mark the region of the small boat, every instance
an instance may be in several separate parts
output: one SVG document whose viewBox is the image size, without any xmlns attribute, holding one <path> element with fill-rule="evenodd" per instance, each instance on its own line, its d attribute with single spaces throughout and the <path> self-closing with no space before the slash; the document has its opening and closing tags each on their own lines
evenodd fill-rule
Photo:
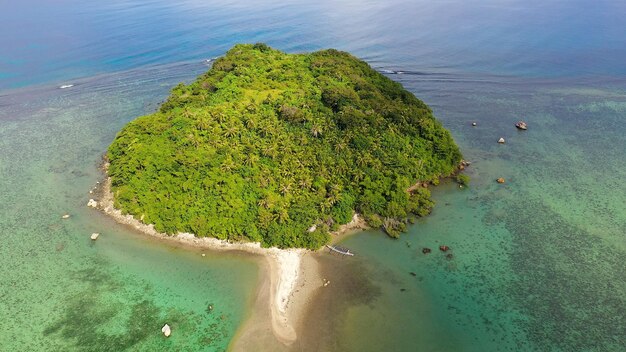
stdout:
<svg viewBox="0 0 626 352">
<path fill-rule="evenodd" d="M 518 129 L 523 130 L 527 130 L 527 124 L 525 122 L 521 121 L 520 121 L 515 124 L 515 125 Z"/>
<path fill-rule="evenodd" d="M 60 89 L 63 89 L 70 88 L 74 86 L 73 84 L 70 84 L 66 85 L 62 85 L 58 88 Z"/>
</svg>

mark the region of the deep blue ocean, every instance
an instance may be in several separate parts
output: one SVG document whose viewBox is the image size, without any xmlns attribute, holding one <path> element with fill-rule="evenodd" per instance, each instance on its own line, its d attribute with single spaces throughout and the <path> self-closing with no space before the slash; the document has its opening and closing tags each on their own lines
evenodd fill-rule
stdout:
<svg viewBox="0 0 626 352">
<path fill-rule="evenodd" d="M 331 47 L 348 51 L 378 67 L 399 68 L 412 71 L 467 72 L 531 76 L 573 76 L 590 75 L 613 76 L 626 74 L 626 29 L 623 22 L 626 3 L 618 0 L 524 1 L 482 0 L 468 1 L 327 1 L 282 1 L 122 0 L 100 1 L 62 0 L 54 1 L 36 0 L 6 1 L 0 2 L 0 89 L 124 70 L 157 64 L 206 59 L 222 54 L 233 44 L 243 42 L 263 42 L 289 52 L 307 51 Z"/>
<path fill-rule="evenodd" d="M 102 176 L 98 168 L 105 150 L 121 127 L 137 116 L 154 111 L 179 81 L 188 82 L 210 67 L 205 61 L 221 55 L 235 43 L 263 42 L 289 53 L 331 48 L 348 51 L 398 82 L 431 106 L 472 164 L 466 172 L 473 180 L 467 189 L 448 181 L 432 189 L 436 209 L 395 242 L 375 229 L 346 239 L 343 244 L 358 254 L 353 259 L 323 258 L 324 275 L 339 284 L 319 295 L 319 304 L 304 322 L 311 331 L 289 349 L 320 351 L 626 351 L 626 69 L 626 1 L 597 0 L 351 1 L 201 0 L 18 1 L 0 0 L 0 268 L 0 351 L 225 350 L 250 313 L 259 279 L 257 261 L 240 255 L 201 254 L 145 239 L 85 206 L 91 189 Z M 159 323 L 172 320 L 176 333 L 168 340 L 161 339 Z M 441 243 L 451 246 L 453 257 L 448 259 L 436 249 Z M 518 132 L 513 124 L 523 118 L 530 130 Z M 103 232 L 96 246 L 87 237 L 93 232 Z M 266 344 L 258 349 L 272 351 L 286 348 Z M 423 246 L 435 249 L 430 255 L 421 254 Z M 504 186 L 494 182 L 499 176 L 506 179 Z"/>
</svg>

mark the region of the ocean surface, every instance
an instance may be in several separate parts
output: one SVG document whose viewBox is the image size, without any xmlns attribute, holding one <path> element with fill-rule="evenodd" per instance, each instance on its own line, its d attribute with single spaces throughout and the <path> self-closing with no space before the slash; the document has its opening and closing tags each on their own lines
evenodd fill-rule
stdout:
<svg viewBox="0 0 626 352">
<path fill-rule="evenodd" d="M 103 177 L 99 169 L 103 153 L 119 129 L 134 117 L 154 111 L 176 83 L 190 80 L 210 67 L 203 61 L 221 55 L 236 42 L 262 42 L 291 53 L 332 47 L 354 53 L 425 101 L 454 136 L 471 166 L 466 171 L 473 181 L 466 189 L 448 181 L 431 189 L 437 204 L 432 214 L 416 222 L 398 241 L 375 230 L 348 237 L 342 244 L 358 254 L 353 259 L 324 258 L 325 276 L 334 278 L 331 288 L 310 316 L 315 338 L 293 346 L 296 350 L 349 351 L 626 351 L 626 30 L 624 1 L 354 1 L 287 1 L 113 0 L 104 2 L 23 0 L 19 2 L 0 1 L 0 340 L 1 351 L 65 351 L 142 350 L 218 351 L 226 349 L 251 310 L 259 280 L 258 260 L 244 255 L 194 251 L 144 238 L 85 206 L 93 186 Z M 158 328 L 166 321 L 175 329 L 171 339 L 163 339 Z M 513 124 L 523 118 L 529 125 L 529 131 L 517 131 Z M 102 234 L 94 244 L 88 237 L 93 231 Z M 444 254 L 437 249 L 443 243 L 452 249 Z M 424 246 L 434 251 L 423 255 Z"/>
</svg>

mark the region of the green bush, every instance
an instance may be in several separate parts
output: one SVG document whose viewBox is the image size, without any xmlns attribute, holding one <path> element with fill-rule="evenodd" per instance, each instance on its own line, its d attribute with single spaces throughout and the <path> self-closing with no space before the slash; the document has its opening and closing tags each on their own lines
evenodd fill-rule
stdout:
<svg viewBox="0 0 626 352">
<path fill-rule="evenodd" d="M 469 185 L 470 179 L 470 177 L 464 174 L 461 174 L 461 173 L 456 176 L 456 181 L 458 184 L 466 186 Z"/>
</svg>

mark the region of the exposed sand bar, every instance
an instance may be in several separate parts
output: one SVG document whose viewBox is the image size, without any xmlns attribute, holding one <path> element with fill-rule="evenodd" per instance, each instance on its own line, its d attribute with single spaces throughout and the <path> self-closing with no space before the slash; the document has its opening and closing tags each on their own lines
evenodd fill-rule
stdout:
<svg viewBox="0 0 626 352">
<path fill-rule="evenodd" d="M 291 344 L 297 337 L 292 320 L 296 318 L 294 314 L 290 314 L 288 308 L 292 296 L 300 275 L 302 258 L 307 251 L 303 249 L 262 248 L 259 242 L 250 242 L 234 243 L 214 238 L 202 237 L 197 237 L 189 233 L 179 233 L 175 235 L 169 235 L 156 231 L 153 225 L 147 225 L 130 215 L 125 215 L 118 209 L 114 208 L 113 196 L 111 189 L 111 180 L 107 177 L 99 191 L 100 199 L 90 203 L 114 219 L 119 223 L 128 225 L 142 233 L 168 241 L 176 242 L 195 247 L 218 251 L 242 251 L 262 256 L 266 258 L 269 270 L 269 304 L 271 315 L 271 323 L 273 332 L 277 339 L 284 344 Z"/>
</svg>

